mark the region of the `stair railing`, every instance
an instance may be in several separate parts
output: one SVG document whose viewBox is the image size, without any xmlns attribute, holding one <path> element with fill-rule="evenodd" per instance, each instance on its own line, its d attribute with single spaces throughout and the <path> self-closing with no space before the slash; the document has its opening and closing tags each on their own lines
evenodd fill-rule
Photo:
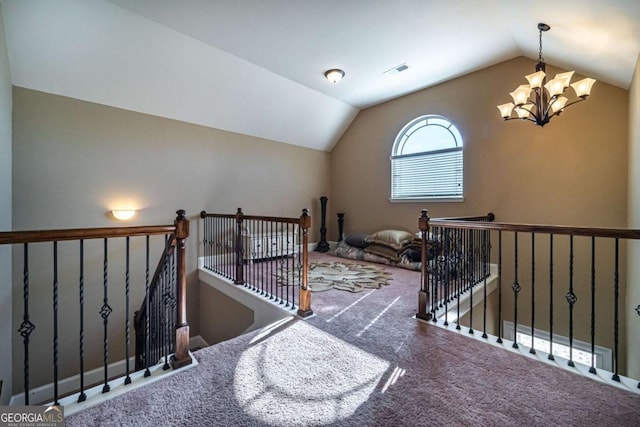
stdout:
<svg viewBox="0 0 640 427">
<path fill-rule="evenodd" d="M 530 353 L 542 352 L 550 360 L 554 360 L 561 346 L 557 340 L 566 335 L 566 349 L 562 355 L 568 367 L 576 367 L 576 345 L 581 339 L 590 354 L 582 363 L 590 374 L 596 374 L 596 347 L 612 350 L 610 365 L 611 381 L 620 382 L 621 331 L 626 320 L 623 303 L 625 285 L 620 265 L 626 249 L 625 241 L 640 240 L 640 229 L 604 228 L 490 222 L 483 217 L 430 219 L 424 210 L 418 222 L 423 233 L 423 260 L 427 249 L 426 236 L 448 237 L 457 243 L 469 241 L 460 235 L 476 231 L 492 235 L 480 239 L 483 256 L 497 265 L 497 300 L 495 330 L 490 333 L 497 337 L 497 343 L 503 343 L 503 339 L 513 340 L 512 348 L 519 349 L 516 333 L 524 330 L 531 339 Z M 419 296 L 418 318 L 437 321 L 435 314 L 439 301 L 433 297 L 433 293 L 450 286 L 447 275 L 432 274 L 429 263 L 423 263 L 423 280 Z M 483 309 L 483 338 L 488 338 L 487 330 L 486 279 L 484 283 L 485 295 Z M 514 337 L 505 337 L 504 320 L 513 321 Z M 549 341 L 546 350 L 535 349 L 536 338 L 543 338 Z M 490 241 L 497 242 L 497 247 L 491 247 Z M 469 332 L 474 333 L 471 325 Z"/>
<path fill-rule="evenodd" d="M 440 309 L 448 311 L 450 303 L 457 302 L 459 313 L 461 297 L 468 293 L 470 300 L 470 306 L 473 311 L 473 288 L 484 281 L 490 274 L 489 264 L 491 243 L 489 234 L 486 230 L 456 229 L 445 227 L 439 227 L 435 219 L 430 219 L 426 210 L 422 210 L 419 220 L 419 226 L 422 243 L 421 266 L 421 290 L 419 294 L 419 306 L 417 317 L 426 320 L 435 319 Z M 490 213 L 486 215 L 452 218 L 446 219 L 451 221 L 476 222 L 490 222 L 494 220 L 494 215 Z"/>
<path fill-rule="evenodd" d="M 203 235 L 203 267 L 230 280 L 237 285 L 243 286 L 272 301 L 297 312 L 302 318 L 313 314 L 311 307 L 311 292 L 308 286 L 308 233 L 311 226 L 311 218 L 307 209 L 303 209 L 301 216 L 297 218 L 245 215 L 239 207 L 235 214 L 221 214 L 201 212 Z"/>
<path fill-rule="evenodd" d="M 22 320 L 18 332 L 22 338 L 23 350 L 23 376 L 24 404 L 29 405 L 31 393 L 31 370 L 34 357 L 38 365 L 42 364 L 41 348 L 34 354 L 31 347 L 33 334 L 43 333 L 48 328 L 41 314 L 30 311 L 32 292 L 37 286 L 37 293 L 49 282 L 52 295 L 52 302 L 50 307 L 51 323 L 51 337 L 38 336 L 39 343 L 50 338 L 52 347 L 51 369 L 53 389 L 52 395 L 40 399 L 58 404 L 61 396 L 59 366 L 61 360 L 68 361 L 71 357 L 69 348 L 61 348 L 61 341 L 69 342 L 70 338 L 64 333 L 70 328 L 65 313 L 69 309 L 59 303 L 68 301 L 73 291 L 68 279 L 71 270 L 78 268 L 75 282 L 78 312 L 77 369 L 79 386 L 73 385 L 79 403 L 86 400 L 85 365 L 88 361 L 86 355 L 89 349 L 93 350 L 98 344 L 94 337 L 84 334 L 87 321 L 97 322 L 99 317 L 103 328 L 101 354 L 103 374 L 102 393 L 109 393 L 111 376 L 109 371 L 110 353 L 109 345 L 114 335 L 119 336 L 111 327 L 111 315 L 115 308 L 124 312 L 124 330 L 121 335 L 124 342 L 125 376 L 124 384 L 131 383 L 129 359 L 132 313 L 130 312 L 132 281 L 130 264 L 132 240 L 139 237 L 145 239 L 146 281 L 145 299 L 157 294 L 157 289 L 162 289 L 170 306 L 175 307 L 175 321 L 165 323 L 164 336 L 171 336 L 170 352 L 174 354 L 173 367 L 177 368 L 192 362 L 188 350 L 188 326 L 186 320 L 185 240 L 188 236 L 189 224 L 184 210 L 179 210 L 173 225 L 70 229 L 0 232 L 0 245 L 22 245 L 22 251 L 14 252 L 14 259 L 22 257 Z M 124 287 L 123 299 L 125 307 L 122 311 L 114 302 L 115 285 L 109 269 L 114 262 L 110 243 L 124 238 L 125 250 L 124 260 L 117 260 L 126 265 L 123 277 L 117 277 L 116 282 Z M 153 281 L 149 282 L 149 270 L 150 236 L 165 235 L 165 248 Z M 39 259 L 52 258 L 51 277 L 41 280 L 42 270 L 30 263 L 30 251 L 46 255 Z M 102 260 L 96 252 L 87 250 L 84 244 L 91 240 L 101 240 Z M 99 285 L 94 275 L 90 277 L 87 270 L 100 268 L 102 273 Z M 99 293 L 102 297 L 100 302 L 86 300 L 89 293 Z M 100 309 L 91 317 L 86 316 L 86 308 L 99 305 Z M 68 257 L 71 251 L 79 254 L 75 261 Z M 172 258 L 170 272 L 162 268 Z M 146 367 L 159 361 L 147 358 Z M 74 242 L 65 244 L 64 250 L 59 250 L 59 242 Z M 144 303 L 148 313 L 152 305 Z M 65 321 L 61 326 L 60 321 L 63 316 Z M 147 344 L 146 354 L 151 353 Z M 49 244 L 49 249 L 40 244 Z M 86 261 L 90 254 L 92 260 Z M 149 318 L 141 315 L 140 319 Z"/>
</svg>

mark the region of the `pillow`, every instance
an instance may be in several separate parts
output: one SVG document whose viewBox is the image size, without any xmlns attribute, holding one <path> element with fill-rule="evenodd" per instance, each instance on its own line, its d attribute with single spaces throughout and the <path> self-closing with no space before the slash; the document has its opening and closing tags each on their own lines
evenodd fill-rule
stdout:
<svg viewBox="0 0 640 427">
<path fill-rule="evenodd" d="M 381 256 L 395 262 L 399 261 L 400 257 L 397 250 L 385 245 L 371 244 L 364 249 L 365 252 Z"/>
<path fill-rule="evenodd" d="M 406 231 L 398 230 L 382 230 L 368 236 L 367 241 L 370 244 L 376 244 L 390 247 L 396 250 L 400 250 L 405 246 L 413 241 L 414 234 Z"/>
<path fill-rule="evenodd" d="M 400 254 L 401 257 L 405 257 L 409 260 L 413 262 L 421 262 L 421 248 L 416 248 L 412 246 L 410 246 L 403 250 Z"/>
<path fill-rule="evenodd" d="M 344 240 L 347 245 L 355 247 L 360 248 L 365 248 L 368 246 L 367 239 L 368 236 L 366 234 L 358 233 L 353 233 L 355 234 L 350 234 L 346 236 Z"/>
</svg>

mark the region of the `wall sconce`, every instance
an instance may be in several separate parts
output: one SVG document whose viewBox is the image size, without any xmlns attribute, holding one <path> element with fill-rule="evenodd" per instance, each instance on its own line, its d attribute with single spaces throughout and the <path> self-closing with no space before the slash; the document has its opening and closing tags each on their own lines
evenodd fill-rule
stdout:
<svg viewBox="0 0 640 427">
<path fill-rule="evenodd" d="M 130 219 L 135 215 L 136 211 L 134 210 L 112 210 L 111 212 L 114 218 L 121 221 L 125 221 Z"/>
</svg>

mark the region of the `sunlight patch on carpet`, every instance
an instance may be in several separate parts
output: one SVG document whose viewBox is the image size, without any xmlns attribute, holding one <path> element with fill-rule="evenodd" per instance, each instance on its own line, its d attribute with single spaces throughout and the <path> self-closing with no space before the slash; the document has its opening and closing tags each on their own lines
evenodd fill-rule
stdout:
<svg viewBox="0 0 640 427">
<path fill-rule="evenodd" d="M 391 274 L 382 268 L 371 264 L 366 264 L 335 262 L 316 262 L 309 264 L 309 271 L 308 284 L 311 291 L 316 292 L 326 291 L 332 289 L 344 290 L 351 292 L 360 292 L 366 289 L 376 289 L 389 284 L 392 278 Z M 281 265 L 275 274 L 277 283 L 281 285 L 300 285 L 300 272 L 298 268 L 289 268 L 285 265 Z"/>
<path fill-rule="evenodd" d="M 244 351 L 238 361 L 234 376 L 234 393 L 238 402 L 248 414 L 261 422 L 276 426 L 297 425 L 324 425 L 337 422 L 353 415 L 360 405 L 367 401 L 390 366 L 388 362 L 303 322 L 299 321 Z"/>
</svg>

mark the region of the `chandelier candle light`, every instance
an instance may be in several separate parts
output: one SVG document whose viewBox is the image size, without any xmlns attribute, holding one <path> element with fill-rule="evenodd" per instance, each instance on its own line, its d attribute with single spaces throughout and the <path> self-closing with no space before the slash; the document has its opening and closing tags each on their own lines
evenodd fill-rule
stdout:
<svg viewBox="0 0 640 427">
<path fill-rule="evenodd" d="M 544 126 L 553 117 L 560 114 L 565 108 L 586 99 L 590 94 L 591 89 L 596 80 L 589 78 L 570 84 L 574 71 L 557 74 L 551 81 L 546 81 L 545 67 L 546 65 L 542 56 L 542 31 L 547 32 L 550 28 L 547 24 L 538 23 L 539 35 L 539 55 L 535 73 L 525 76 L 530 84 L 520 86 L 510 93 L 514 101 L 498 106 L 501 116 L 506 120 L 519 119 L 532 121 L 537 125 Z M 574 90 L 577 98 L 571 102 L 563 94 L 570 85 Z"/>
</svg>

